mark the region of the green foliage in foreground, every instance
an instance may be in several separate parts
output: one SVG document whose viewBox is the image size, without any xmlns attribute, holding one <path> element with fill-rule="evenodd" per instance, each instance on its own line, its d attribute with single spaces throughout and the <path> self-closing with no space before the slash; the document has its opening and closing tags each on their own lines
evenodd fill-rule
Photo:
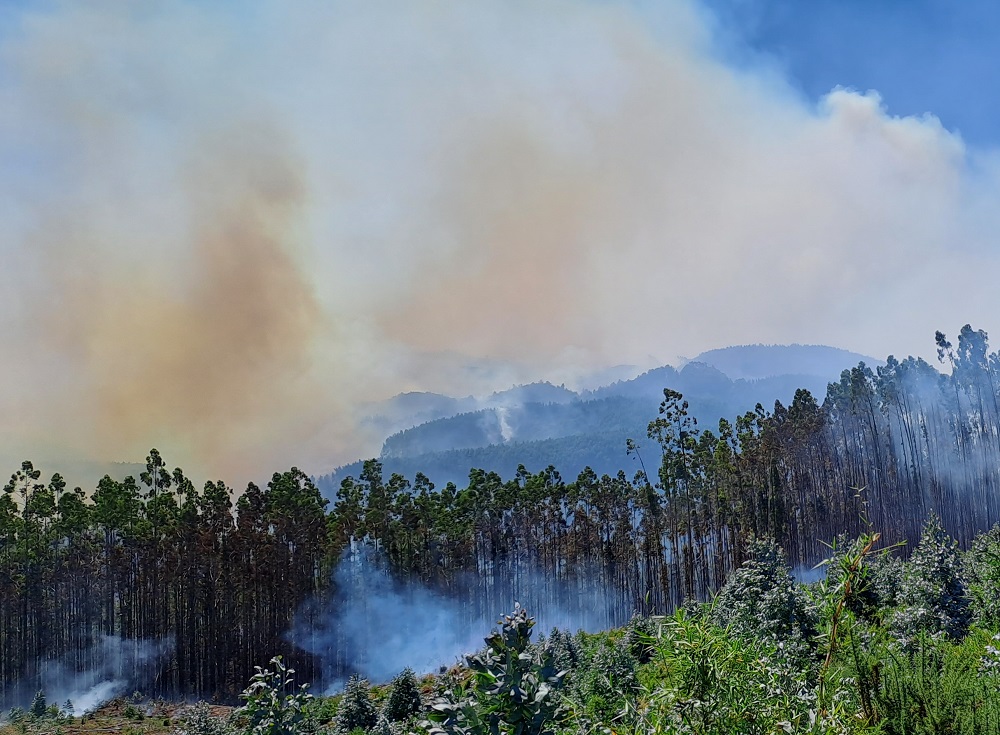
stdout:
<svg viewBox="0 0 1000 735">
<path fill-rule="evenodd" d="M 748 560 L 711 603 L 687 605 L 668 616 L 635 619 L 624 629 L 595 635 L 558 631 L 532 642 L 533 619 L 518 606 L 486 640 L 486 647 L 435 684 L 424 679 L 423 690 L 437 689 L 439 698 L 425 706 L 413 672 L 403 672 L 389 687 L 370 691 L 366 682 L 353 679 L 346 693 L 313 711 L 299 693 L 288 692 L 289 675 L 273 660 L 276 673 L 261 671 L 246 692 L 247 705 L 230 724 L 202 720 L 182 731 L 188 735 L 327 733 L 334 735 L 572 735 L 704 735 L 805 733 L 819 735 L 1000 735 L 1000 642 L 995 607 L 980 608 L 975 602 L 992 600 L 1000 574 L 997 528 L 984 535 L 963 555 L 932 517 L 910 561 L 901 562 L 879 547 L 879 534 L 870 531 L 855 540 L 839 539 L 832 547 L 825 580 L 808 586 L 794 584 L 780 550 L 768 541 L 754 544 Z"/>
<path fill-rule="evenodd" d="M 245 703 L 237 712 L 238 720 L 246 723 L 244 730 L 248 735 L 294 735 L 302 730 L 300 726 L 305 718 L 305 707 L 313 698 L 307 691 L 309 684 L 303 684 L 296 690 L 290 690 L 294 683 L 294 670 L 285 666 L 280 655 L 270 660 L 271 669 L 256 667 L 257 672 L 241 696 Z"/>
<path fill-rule="evenodd" d="M 487 648 L 466 660 L 472 675 L 470 685 L 449 691 L 433 703 L 424 726 L 431 735 L 497 735 L 504 732 L 513 735 L 546 735 L 555 731 L 561 719 L 561 707 L 555 695 L 566 672 L 555 671 L 553 653 L 546 649 L 532 651 L 529 646 L 532 629 L 535 623 L 522 608 L 516 605 L 513 614 L 502 619 L 500 631 L 493 632 L 486 640 Z"/>
</svg>

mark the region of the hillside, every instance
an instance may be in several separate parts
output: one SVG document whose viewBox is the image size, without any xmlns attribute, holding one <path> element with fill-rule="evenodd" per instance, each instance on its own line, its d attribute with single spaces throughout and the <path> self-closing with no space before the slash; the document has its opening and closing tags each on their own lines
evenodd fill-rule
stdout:
<svg viewBox="0 0 1000 735">
<path fill-rule="evenodd" d="M 680 368 L 663 366 L 580 393 L 544 381 L 515 387 L 480 399 L 469 397 L 459 399 L 437 394 L 402 394 L 376 407 L 368 426 L 399 427 L 387 433 L 379 458 L 387 474 L 397 473 L 412 480 L 419 470 L 436 484 L 463 483 L 472 467 L 509 475 L 521 464 L 535 472 L 552 465 L 566 477 L 574 477 L 586 467 L 612 475 L 623 469 L 629 477 L 636 469 L 635 459 L 626 455 L 625 443 L 628 438 L 643 441 L 648 423 L 655 418 L 666 387 L 682 392 L 693 415 L 702 427 L 713 428 L 720 418 L 732 419 L 759 404 L 771 409 L 776 401 L 788 404 L 798 388 L 806 388 L 821 400 L 828 383 L 837 379 L 841 371 L 864 361 L 872 365 L 878 361 L 845 350 L 817 345 L 750 345 L 707 351 Z M 361 459 L 316 479 L 324 494 L 333 498 L 343 478 L 360 473 Z"/>
<path fill-rule="evenodd" d="M 706 351 L 693 358 L 692 362 L 699 362 L 711 365 L 735 380 L 741 379 L 754 380 L 776 376 L 794 374 L 821 377 L 839 374 L 842 369 L 856 365 L 863 361 L 870 366 L 881 362 L 857 353 L 823 345 L 767 345 L 758 344 L 754 345 L 733 346 Z"/>
</svg>

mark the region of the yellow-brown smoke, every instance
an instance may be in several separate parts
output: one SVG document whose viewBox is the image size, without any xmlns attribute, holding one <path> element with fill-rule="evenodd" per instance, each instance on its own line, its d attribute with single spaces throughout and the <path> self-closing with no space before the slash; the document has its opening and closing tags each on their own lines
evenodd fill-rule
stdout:
<svg viewBox="0 0 1000 735">
<path fill-rule="evenodd" d="M 173 243 L 169 261 L 108 258 L 101 242 L 93 249 L 68 226 L 35 236 L 48 286 L 28 314 L 33 323 L 33 360 L 68 361 L 64 386 L 51 397 L 59 400 L 40 405 L 49 430 L 59 434 L 59 420 L 70 421 L 81 434 L 64 438 L 89 456 L 142 457 L 152 443 L 194 463 L 197 469 L 242 478 L 270 469 L 260 461 L 274 461 L 269 448 L 278 433 L 283 447 L 298 441 L 305 445 L 321 417 L 314 408 L 333 412 L 336 407 L 312 378 L 312 344 L 326 332 L 326 320 L 316 301 L 313 285 L 301 270 L 297 227 L 305 196 L 300 168 L 275 134 L 244 129 L 232 136 L 206 140 L 195 148 L 178 181 L 189 217 L 183 239 Z M 115 246 L 147 252 L 141 239 Z"/>
</svg>

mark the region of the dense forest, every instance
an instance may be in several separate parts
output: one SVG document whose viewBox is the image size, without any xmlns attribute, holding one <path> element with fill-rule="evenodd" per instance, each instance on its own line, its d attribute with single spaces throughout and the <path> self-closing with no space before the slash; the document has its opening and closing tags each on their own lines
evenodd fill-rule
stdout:
<svg viewBox="0 0 1000 735">
<path fill-rule="evenodd" d="M 718 590 L 746 558 L 753 538 L 771 538 L 783 547 L 792 567 L 814 564 L 828 552 L 823 542 L 877 528 L 886 543 L 915 543 L 932 512 L 962 546 L 1000 519 L 1000 355 L 989 351 L 986 333 L 965 326 L 954 345 L 938 332 L 936 340 L 945 375 L 920 358 L 892 359 L 874 370 L 861 363 L 829 386 L 823 403 L 802 389 L 789 404 L 756 409 L 706 430 L 696 425 L 681 394 L 668 388 L 646 435 L 627 443 L 637 471 L 599 476 L 588 470 L 567 481 L 553 466 L 535 474 L 522 469 L 507 478 L 472 468 L 466 485 L 436 487 L 422 475 L 412 483 L 398 475 L 384 477 L 378 461 L 366 462 L 358 476 L 344 480 L 330 503 L 307 475 L 295 468 L 274 475 L 264 488 L 251 484 L 238 495 L 220 481 L 199 488 L 152 449 L 139 479 L 103 478 L 92 492 L 69 488 L 59 474 L 47 479 L 28 461 L 11 476 L 0 500 L 0 694 L 6 702 L 39 688 L 54 670 L 81 672 L 106 666 L 109 640 L 119 645 L 118 671 L 148 694 L 234 698 L 261 663 L 282 652 L 307 681 L 345 674 L 351 665 L 348 641 L 327 623 L 332 605 L 351 594 L 351 577 L 332 573 L 342 559 L 369 548 L 379 553 L 379 574 L 456 600 L 462 621 L 490 619 L 517 599 L 530 608 L 590 609 L 600 599 L 600 625 L 621 625 L 635 613 L 663 613 Z"/>
</svg>

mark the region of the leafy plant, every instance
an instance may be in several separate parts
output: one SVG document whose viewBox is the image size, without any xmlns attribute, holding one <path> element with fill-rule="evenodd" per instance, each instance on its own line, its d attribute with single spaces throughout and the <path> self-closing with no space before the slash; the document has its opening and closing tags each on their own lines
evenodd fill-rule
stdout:
<svg viewBox="0 0 1000 735">
<path fill-rule="evenodd" d="M 914 636 L 908 650 L 897 645 L 890 648 L 884 664 L 883 685 L 878 692 L 877 705 L 882 716 L 881 729 L 888 735 L 936 735 L 943 732 L 964 735 L 1000 732 L 1000 706 L 994 680 L 982 670 L 982 660 L 991 656 L 988 652 L 989 637 L 980 632 L 970 635 L 960 643 L 919 630 Z"/>
<path fill-rule="evenodd" d="M 382 713 L 389 722 L 404 721 L 417 714 L 423 709 L 422 701 L 413 670 L 406 668 L 392 680 L 389 694 L 383 707 Z"/>
<path fill-rule="evenodd" d="M 251 683 L 239 696 L 246 702 L 237 712 L 239 717 L 249 723 L 249 733 L 253 735 L 295 735 L 304 717 L 303 707 L 314 698 L 307 691 L 309 684 L 304 684 L 294 691 L 286 692 L 294 683 L 294 670 L 285 666 L 281 656 L 274 656 L 270 662 L 271 670 L 256 666 L 256 672 L 251 679 Z"/>
<path fill-rule="evenodd" d="M 664 620 L 655 655 L 643 678 L 644 687 L 639 697 L 627 701 L 626 708 L 616 719 L 634 733 L 681 733 L 694 735 L 765 734 L 785 732 L 827 733 L 835 731 L 840 713 L 821 714 L 816 706 L 816 696 L 808 681 L 809 670 L 801 668 L 784 653 L 782 644 L 767 638 L 733 634 L 713 623 L 711 614 L 689 614 L 683 609 Z"/>
<path fill-rule="evenodd" d="M 753 540 L 747 548 L 747 560 L 730 577 L 718 594 L 711 610 L 711 620 L 721 627 L 728 628 L 733 634 L 754 637 L 766 637 L 775 641 L 796 637 L 800 640 L 811 639 L 814 628 L 814 617 L 808 609 L 804 593 L 794 582 L 783 552 L 772 540 Z"/>
<path fill-rule="evenodd" d="M 827 566 L 826 580 L 819 585 L 817 591 L 823 614 L 824 629 L 820 638 L 826 650 L 824 660 L 819 672 L 818 694 L 819 704 L 823 712 L 831 705 L 832 681 L 834 674 L 833 663 L 838 652 L 846 640 L 848 664 L 853 674 L 851 678 L 863 719 L 870 724 L 879 718 L 873 702 L 879 688 L 880 647 L 873 644 L 876 639 L 883 643 L 880 627 L 874 635 L 858 621 L 874 621 L 880 617 L 880 599 L 872 562 L 881 559 L 886 559 L 891 548 L 876 549 L 882 534 L 871 530 L 864 514 L 862 519 L 870 529 L 854 541 L 849 542 L 841 535 L 831 546 L 832 556 L 820 564 Z M 877 568 L 882 571 L 891 568 L 884 564 Z"/>
<path fill-rule="evenodd" d="M 47 715 L 47 711 L 48 707 L 45 693 L 42 691 L 37 691 L 29 708 L 28 712 L 31 717 L 35 719 L 44 719 Z"/>
<path fill-rule="evenodd" d="M 621 708 L 625 697 L 634 695 L 640 686 L 637 675 L 638 662 L 633 655 L 628 640 L 622 639 L 616 642 L 605 641 L 596 650 L 578 673 L 578 681 L 575 691 L 576 697 L 589 717 L 607 721 Z"/>
<path fill-rule="evenodd" d="M 353 675 L 348 682 L 341 700 L 336 719 L 337 729 L 343 733 L 348 733 L 356 729 L 366 730 L 375 726 L 378 718 L 378 713 L 372 700 L 368 681 L 357 676 Z"/>
<path fill-rule="evenodd" d="M 204 702 L 200 702 L 180 713 L 181 725 L 172 730 L 173 735 L 235 735 L 224 719 L 212 715 L 209 705 Z"/>
<path fill-rule="evenodd" d="M 652 617 L 635 614 L 631 619 L 626 628 L 623 640 L 631 655 L 641 664 L 648 663 L 652 658 L 655 648 L 656 625 Z"/>
<path fill-rule="evenodd" d="M 513 613 L 498 621 L 501 627 L 485 639 L 486 649 L 465 659 L 472 675 L 468 688 L 460 686 L 434 702 L 424 724 L 432 735 L 545 735 L 555 730 L 561 711 L 555 692 L 561 685 L 565 672 L 556 672 L 551 652 L 535 653 L 530 650 L 530 637 L 535 621 L 516 603 Z"/>
<path fill-rule="evenodd" d="M 965 569 L 968 577 L 968 593 L 975 620 L 981 624 L 991 626 L 995 629 L 1000 625 L 1000 524 L 996 524 L 989 531 L 976 537 L 966 557 Z"/>
<path fill-rule="evenodd" d="M 943 633 L 954 639 L 961 639 L 968 631 L 972 618 L 971 606 L 956 541 L 947 534 L 936 515 L 932 515 L 924 527 L 920 542 L 903 570 L 903 583 L 900 599 L 903 607 L 895 617 L 894 624 L 901 641 L 912 650 L 915 635 L 922 632 L 934 634 Z"/>
</svg>

